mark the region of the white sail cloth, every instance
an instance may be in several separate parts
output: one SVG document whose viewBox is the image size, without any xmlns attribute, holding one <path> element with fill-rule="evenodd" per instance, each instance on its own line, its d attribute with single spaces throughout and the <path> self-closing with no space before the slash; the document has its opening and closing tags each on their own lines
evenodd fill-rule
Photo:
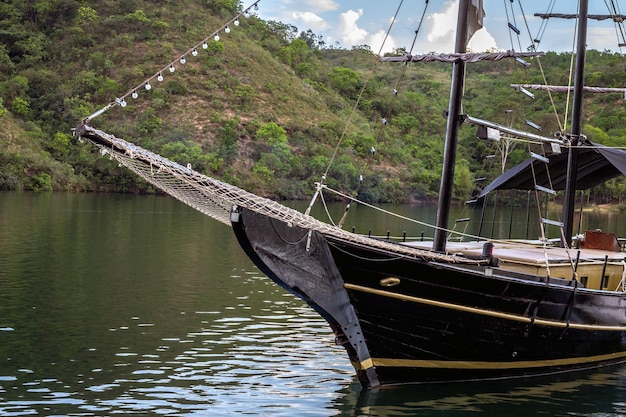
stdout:
<svg viewBox="0 0 626 417">
<path fill-rule="evenodd" d="M 476 31 L 480 30 L 483 26 L 483 18 L 485 17 L 485 13 L 483 7 L 483 0 L 472 0 L 468 12 L 468 31 L 466 40 L 466 44 L 468 43 Z"/>
</svg>

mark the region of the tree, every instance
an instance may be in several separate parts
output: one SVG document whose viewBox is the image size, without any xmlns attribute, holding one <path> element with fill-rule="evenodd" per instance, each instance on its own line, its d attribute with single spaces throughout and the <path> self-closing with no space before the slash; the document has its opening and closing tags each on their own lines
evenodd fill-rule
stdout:
<svg viewBox="0 0 626 417">
<path fill-rule="evenodd" d="M 311 54 L 311 49 L 304 40 L 300 39 L 294 39 L 289 45 L 282 48 L 278 51 L 277 55 L 281 61 L 293 68 L 296 69 L 300 63 L 306 62 Z"/>
<path fill-rule="evenodd" d="M 352 99 L 356 99 L 362 87 L 363 83 L 360 74 L 348 68 L 342 67 L 333 67 L 329 77 L 331 87 L 337 90 L 342 94 Z"/>
<path fill-rule="evenodd" d="M 301 32 L 299 38 L 307 44 L 310 49 L 317 49 L 322 48 L 326 44 L 322 39 L 322 35 L 318 36 L 310 29 L 305 32 Z"/>
<path fill-rule="evenodd" d="M 13 101 L 11 109 L 13 114 L 24 118 L 28 116 L 30 111 L 30 106 L 28 102 L 20 97 L 16 97 Z"/>
<path fill-rule="evenodd" d="M 233 120 L 232 120 L 225 123 L 221 130 L 220 141 L 221 141 L 219 151 L 218 153 L 219 157 L 223 159 L 226 164 L 230 164 L 237 158 L 238 154 L 238 148 L 237 144 L 238 138 L 237 131 L 235 130 L 237 123 Z"/>
<path fill-rule="evenodd" d="M 90 7 L 86 6 L 83 6 L 78 9 L 76 18 L 75 19 L 76 24 L 80 26 L 87 25 L 98 20 L 98 15 L 96 11 Z"/>
<path fill-rule="evenodd" d="M 286 42 L 290 42 L 295 39 L 298 29 L 297 27 L 292 25 L 270 20 L 271 21 L 266 22 L 266 26 L 269 32 L 279 37 Z"/>
<path fill-rule="evenodd" d="M 473 177 L 469 169 L 469 163 L 463 159 L 459 161 L 458 160 L 455 168 L 454 177 L 454 194 L 456 199 L 461 200 L 468 199 L 472 191 L 474 182 Z"/>
<path fill-rule="evenodd" d="M 14 70 L 15 66 L 11 60 L 9 56 L 9 51 L 6 45 L 0 43 L 0 73 L 4 73 L 9 74 Z"/>
<path fill-rule="evenodd" d="M 239 10 L 241 10 L 241 5 L 240 0 L 212 0 L 206 2 L 210 9 L 219 14 L 226 14 L 226 13 L 230 14 L 234 13 Z"/>
<path fill-rule="evenodd" d="M 287 138 L 286 131 L 275 123 L 274 122 L 270 122 L 261 126 L 257 131 L 256 135 L 258 139 L 262 142 L 267 144 L 273 147 L 280 144 L 287 144 Z"/>
</svg>

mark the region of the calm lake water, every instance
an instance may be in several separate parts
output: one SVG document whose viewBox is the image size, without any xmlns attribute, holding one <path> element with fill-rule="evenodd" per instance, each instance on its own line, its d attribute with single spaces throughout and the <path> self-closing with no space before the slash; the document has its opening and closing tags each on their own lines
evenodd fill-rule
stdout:
<svg viewBox="0 0 626 417">
<path fill-rule="evenodd" d="M 556 377 L 502 382 L 401 387 L 362 392 L 342 347 L 334 346 L 334 337 L 321 319 L 302 302 L 280 289 L 256 269 L 242 252 L 229 229 L 169 197 L 49 193 L 0 193 L 0 416 L 42 415 L 47 416 L 163 415 L 176 416 L 206 415 L 217 416 L 502 416 L 626 416 L 626 366 Z M 419 234 L 423 227 L 403 222 L 385 223 L 359 207 L 355 211 L 359 221 L 345 224 L 364 232 L 376 225 L 372 233 Z M 397 207 L 408 215 L 417 211 L 433 216 L 427 207 Z M 624 216 L 612 216 L 610 221 L 623 229 Z M 343 206 L 331 208 L 341 214 Z"/>
</svg>

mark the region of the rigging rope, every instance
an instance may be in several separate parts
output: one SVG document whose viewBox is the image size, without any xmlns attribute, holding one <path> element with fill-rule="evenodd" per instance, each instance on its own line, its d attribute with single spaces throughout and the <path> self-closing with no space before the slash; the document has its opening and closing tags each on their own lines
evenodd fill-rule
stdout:
<svg viewBox="0 0 626 417">
<path fill-rule="evenodd" d="M 546 30 L 547 29 L 548 19 L 543 19 L 538 30 L 536 38 L 531 38 L 532 43 L 533 47 L 537 46 L 534 44 L 540 44 L 541 40 L 542 40 Z M 556 0 L 551 0 L 547 7 L 547 10 L 546 14 L 552 14 L 553 12 Z M 520 1 L 520 8 L 522 11 L 522 15 L 525 16 L 522 6 Z M 527 25 L 528 33 L 531 34 L 529 29 L 527 20 L 525 19 Z"/>
<path fill-rule="evenodd" d="M 624 24 L 624 20 L 620 19 L 613 19 L 615 24 L 616 36 L 618 40 L 618 47 L 622 55 L 622 47 L 626 46 L 626 35 L 623 24 Z M 617 3 L 613 0 L 611 0 L 611 6 L 607 5 L 610 14 L 612 12 L 616 16 L 622 16 L 621 11 L 619 7 L 619 3 Z M 623 61 L 623 66 L 626 71 L 626 61 Z M 605 0 L 605 5 L 607 1 Z"/>
<path fill-rule="evenodd" d="M 330 169 L 337 154 L 339 147 L 343 141 L 346 131 L 359 104 L 370 80 L 373 75 L 373 68 L 378 62 L 372 64 L 366 80 L 362 88 L 351 113 L 345 126 L 341 137 L 336 146 L 332 157 L 320 182 L 318 187 L 323 185 L 323 182 L 327 176 Z M 377 136 L 379 139 L 382 137 L 388 121 L 391 117 L 391 113 L 397 99 L 397 95 L 401 84 L 405 77 L 408 66 L 408 62 L 403 69 L 400 76 L 394 92 L 392 102 L 390 107 L 385 115 L 382 119 Z M 383 49 L 403 4 L 404 0 L 401 0 L 392 19 L 378 52 L 377 56 L 381 56 Z M 363 185 L 364 179 L 364 175 L 367 171 L 375 153 L 375 148 L 372 146 L 369 156 L 366 161 L 362 174 L 360 175 L 358 184 L 354 193 L 358 195 Z M 428 0 L 426 0 L 424 9 L 409 52 L 411 54 L 428 8 Z M 348 203 L 341 218 L 337 224 L 339 228 L 343 227 L 350 209 L 350 203 Z M 318 188 L 315 193 L 305 213 L 309 213 L 321 188 Z M 333 220 L 329 217 L 331 222 Z"/>
<path fill-rule="evenodd" d="M 529 38 L 530 36 L 531 45 L 530 49 L 535 49 L 538 44 L 540 44 L 547 28 L 548 19 L 543 19 L 539 28 L 537 36 L 532 38 L 530 28 L 523 8 L 522 1 L 518 2 L 522 16 L 524 16 L 524 21 Z M 555 119 L 559 126 L 559 130 L 563 133 L 565 128 L 561 121 L 554 99 L 550 91 L 548 91 L 548 95 L 555 118 Z M 538 56 L 536 60 L 541 74 L 544 85 L 549 85 L 540 59 Z M 547 8 L 547 14 L 552 14 L 556 0 L 551 0 Z"/>
<path fill-rule="evenodd" d="M 407 71 L 409 66 L 407 62 L 404 66 L 400 76 L 393 91 L 393 98 L 388 110 L 380 125 L 377 137 L 378 139 L 384 138 L 383 134 L 386 128 L 387 124 L 391 117 L 393 109 L 397 100 L 398 93 L 401 89 L 401 85 L 405 79 Z M 361 176 L 354 194 L 356 197 L 359 194 L 364 182 L 363 175 L 368 171 L 369 165 L 373 158 L 375 152 L 375 148 L 372 148 L 363 170 L 363 174 Z M 412 55 L 413 50 L 425 16 L 428 9 L 428 0 L 426 0 L 425 6 L 421 17 L 410 48 L 407 54 Z M 350 203 L 348 203 L 343 215 L 338 223 L 338 227 L 343 227 L 344 224 L 350 209 Z M 398 13 L 403 2 L 401 1 L 396 14 Z M 389 26 L 388 34 L 390 32 L 393 26 Z M 382 45 L 379 54 L 379 56 L 382 50 Z"/>
<path fill-rule="evenodd" d="M 547 88 L 549 85 L 547 81 L 545 72 L 541 63 L 541 59 L 537 57 L 537 63 L 543 79 L 553 111 L 561 133 L 564 133 L 567 128 L 572 79 L 574 70 L 574 54 L 573 51 L 570 63 L 568 86 L 564 90 L 567 94 L 564 118 L 562 123 L 552 93 L 556 89 Z M 543 249 L 545 260 L 547 276 L 550 277 L 550 269 L 547 244 L 548 240 L 547 235 L 545 230 L 547 226 L 542 219 L 541 207 L 541 203 L 539 195 L 540 190 L 537 186 L 537 177 L 533 163 L 530 164 L 535 189 L 534 193 L 540 222 L 541 240 L 543 244 Z M 577 279 L 576 270 L 571 252 L 571 248 L 566 243 L 563 226 L 559 227 L 561 240 L 564 244 L 565 251 L 574 274 L 573 279 Z M 535 39 L 531 38 L 531 47 L 528 49 L 533 49 L 541 42 L 541 38 L 545 32 L 547 27 L 547 19 L 544 19 L 539 30 L 539 34 Z M 550 190 L 553 188 L 550 170 L 546 167 L 545 171 L 546 173 Z M 519 4 L 529 35 L 530 31 L 521 2 Z M 555 0 L 551 0 L 548 6 L 548 14 L 551 14 L 555 4 Z M 515 27 L 515 15 L 512 10 L 513 21 Z M 542 145 L 542 150 L 545 157 L 545 145 Z M 578 21 L 576 21 L 575 32 L 578 26 Z M 575 49 L 575 39 L 572 48 Z M 504 0 L 506 9 L 507 0 Z M 508 10 L 507 12 L 507 19 L 509 19 Z M 510 1 L 512 9 L 512 1 Z M 528 149 L 530 153 L 530 145 Z"/>
<path fill-rule="evenodd" d="M 329 163 L 323 175 L 323 179 L 327 176 L 334 160 L 338 153 L 340 146 L 345 138 L 346 133 L 349 126 L 369 82 L 372 76 L 372 69 L 378 62 L 376 59 L 372 64 L 368 72 L 368 76 L 365 81 L 360 91 L 356 101 L 345 125 L 344 128 L 332 155 Z M 378 56 L 380 55 L 391 30 L 394 24 L 400 9 L 404 0 L 401 0 L 392 20 L 377 54 Z"/>
<path fill-rule="evenodd" d="M 565 120 L 561 128 L 561 132 L 565 132 L 567 124 L 567 119 L 569 111 L 570 97 L 572 89 L 572 83 L 574 68 L 574 61 L 575 55 L 573 51 L 571 57 L 568 81 L 568 85 L 563 90 L 567 93 L 565 114 L 564 116 Z M 564 245 L 571 265 L 574 272 L 574 279 L 576 279 L 576 270 L 570 249 L 565 236 L 563 227 L 561 227 L 560 232 L 561 238 Z M 537 59 L 541 70 L 549 97 L 558 120 L 558 116 L 554 102 L 550 93 L 558 90 L 558 88 L 550 87 L 545 79 L 545 74 L 541 65 L 540 59 Z M 613 15 L 618 16 L 617 11 L 617 7 L 613 0 L 611 0 L 612 9 L 605 1 L 609 13 L 613 13 Z M 535 186 L 537 183 L 533 164 L 531 165 Z M 541 222 L 542 239 L 545 240 L 544 224 Z M 548 168 L 546 171 L 550 185 L 550 190 L 552 187 Z M 550 12 L 554 6 L 554 1 L 551 1 L 549 8 Z M 538 206 L 539 208 L 539 202 L 538 191 L 535 191 Z M 572 43 L 572 50 L 576 48 L 575 38 Z M 620 23 L 616 18 L 613 19 L 621 29 Z M 575 28 L 576 33 L 578 26 L 578 19 L 576 19 Z M 580 12 L 578 9 L 576 17 Z M 545 31 L 545 26 L 543 26 L 543 31 Z M 546 264 L 547 262 L 547 254 L 546 256 Z M 544 252 L 547 250 L 544 247 Z M 573 147 L 571 143 L 569 146 Z"/>
</svg>

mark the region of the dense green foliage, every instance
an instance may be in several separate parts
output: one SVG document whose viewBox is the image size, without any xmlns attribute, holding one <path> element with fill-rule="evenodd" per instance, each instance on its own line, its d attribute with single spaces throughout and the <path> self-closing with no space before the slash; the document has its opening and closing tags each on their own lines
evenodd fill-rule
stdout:
<svg viewBox="0 0 626 417">
<path fill-rule="evenodd" d="M 328 49 L 315 34 L 281 22 L 264 21 L 252 15 L 216 41 L 211 37 L 198 56 L 188 56 L 186 65 L 176 63 L 176 72 L 164 71 L 164 81 L 151 80 L 152 90 L 138 88 L 139 99 L 127 98 L 127 107 L 115 106 L 90 124 L 178 161 L 259 194 L 286 199 L 308 198 L 322 174 L 328 171 L 328 185 L 348 193 L 358 191 L 365 200 L 398 202 L 433 199 L 438 194 L 447 102 L 450 77 L 448 64 L 381 64 L 365 45 L 350 50 Z M 0 5 L 0 189 L 155 192 L 148 184 L 94 152 L 93 148 L 76 142 L 70 132 L 84 117 L 132 90 L 242 10 L 238 0 L 186 0 L 182 2 L 130 0 L 112 1 L 47 0 L 28 2 L 9 0 Z M 513 62 L 471 64 L 468 71 L 464 111 L 474 116 L 521 128 L 526 118 L 541 125 L 544 133 L 560 131 L 547 94 L 537 92 L 534 102 L 510 88 L 510 83 L 543 83 L 537 64 L 526 70 Z M 626 145 L 626 111 L 620 94 L 589 97 L 586 102 L 585 133 L 594 141 L 611 145 Z M 493 177 L 490 155 L 498 151 L 493 144 L 476 139 L 475 128 L 463 127 L 455 179 L 457 200 L 468 199 L 477 177 Z M 622 56 L 607 52 L 589 51 L 587 82 L 597 86 L 623 86 L 625 74 Z M 549 83 L 566 85 L 571 55 L 550 53 L 541 60 Z M 615 180 L 593 191 L 598 202 L 623 198 L 626 188 L 622 180 Z M 523 143 L 512 146 L 507 167 L 520 161 L 528 154 Z M 554 96 L 557 113 L 566 113 L 565 96 Z"/>
</svg>

